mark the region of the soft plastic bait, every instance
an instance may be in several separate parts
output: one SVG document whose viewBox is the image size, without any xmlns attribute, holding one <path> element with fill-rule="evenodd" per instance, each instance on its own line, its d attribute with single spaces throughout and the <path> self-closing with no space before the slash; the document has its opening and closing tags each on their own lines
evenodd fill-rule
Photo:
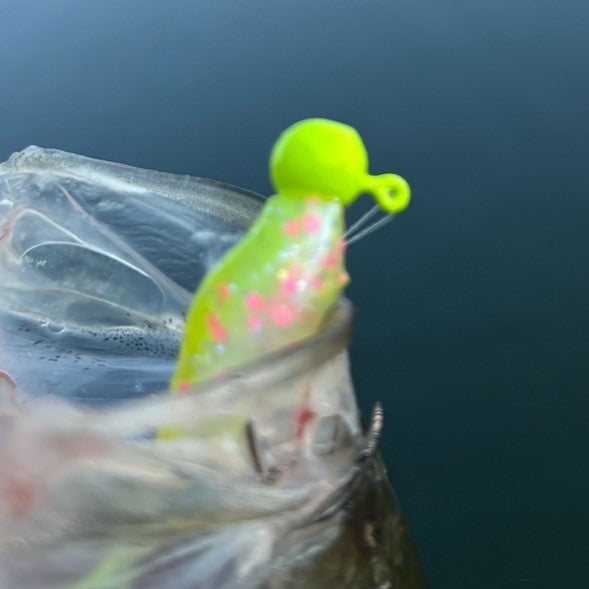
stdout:
<svg viewBox="0 0 589 589">
<path fill-rule="evenodd" d="M 364 192 L 372 193 L 380 207 L 389 214 L 405 209 L 410 199 L 410 190 L 404 179 L 394 174 L 373 176 L 368 173 L 368 157 L 360 136 L 352 127 L 326 119 L 308 119 L 295 124 L 282 133 L 271 152 L 270 172 L 277 194 L 266 202 L 261 214 L 244 237 L 205 278 L 195 296 L 189 313 L 177 368 L 172 381 L 172 388 L 182 390 L 314 334 L 326 312 L 333 304 L 348 281 L 344 263 L 344 208 Z"/>
</svg>

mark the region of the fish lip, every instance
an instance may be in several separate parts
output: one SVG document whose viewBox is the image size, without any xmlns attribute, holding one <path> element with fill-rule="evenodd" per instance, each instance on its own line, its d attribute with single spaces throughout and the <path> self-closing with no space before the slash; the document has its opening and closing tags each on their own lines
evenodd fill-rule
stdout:
<svg viewBox="0 0 589 589">
<path fill-rule="evenodd" d="M 372 461 L 376 459 L 378 454 L 378 445 L 382 429 L 383 417 L 383 407 L 378 401 L 373 408 L 370 422 L 356 458 L 356 462 L 350 472 L 324 500 L 307 516 L 299 521 L 295 527 L 301 528 L 327 520 L 343 509 L 368 477 Z"/>
</svg>

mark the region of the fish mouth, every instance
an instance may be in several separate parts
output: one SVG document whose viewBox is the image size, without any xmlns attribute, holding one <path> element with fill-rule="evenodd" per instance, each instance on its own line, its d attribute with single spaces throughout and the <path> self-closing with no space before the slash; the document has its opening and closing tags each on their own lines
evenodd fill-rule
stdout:
<svg viewBox="0 0 589 589">
<path fill-rule="evenodd" d="M 334 484 L 349 471 L 362 444 L 357 408 L 348 372 L 346 348 L 351 332 L 351 304 L 339 300 L 317 335 L 245 366 L 240 366 L 175 400 L 165 392 L 174 365 L 191 289 L 247 228 L 262 204 L 258 196 L 214 182 L 145 171 L 51 150 L 29 148 L 0 166 L 0 197 L 3 227 L 8 228 L 0 245 L 0 341 L 11 341 L 10 346 L 0 344 L 0 366 L 21 389 L 35 397 L 51 396 L 102 407 L 100 416 L 93 416 L 91 430 L 123 444 L 130 440 L 158 447 L 159 459 L 174 465 L 173 451 L 182 454 L 186 439 L 153 445 L 154 435 L 162 426 L 185 429 L 197 443 L 191 449 L 193 462 L 273 488 L 303 488 L 326 463 Z M 82 417 L 90 409 L 74 408 Z"/>
<path fill-rule="evenodd" d="M 113 587 L 144 579 L 142 587 L 165 586 L 158 576 L 188 569 L 206 574 L 210 588 L 232 587 L 238 577 L 244 587 L 261 587 L 277 560 L 297 558 L 300 546 L 312 552 L 330 544 L 344 524 L 347 505 L 371 476 L 382 413 L 377 407 L 367 437 L 363 432 L 348 367 L 347 347 L 352 325 L 352 304 L 340 298 L 315 336 L 231 371 L 179 396 L 166 393 L 191 291 L 214 262 L 239 238 L 261 205 L 258 197 L 214 182 L 144 171 L 54 151 L 30 148 L 0 166 L 0 201 L 13 204 L 0 209 L 7 232 L 0 241 L 0 366 L 7 378 L 0 382 L 0 586 L 38 586 L 62 588 L 114 558 L 123 563 L 113 574 Z M 177 428 L 189 434 L 165 441 L 155 435 L 164 427 Z M 12 391 L 10 379 L 32 396 L 17 399 L 3 393 Z M 221 238 L 210 240 L 210 223 Z"/>
<path fill-rule="evenodd" d="M 26 541 L 41 572 L 51 568 L 52 563 L 45 560 L 47 554 L 63 555 L 89 542 L 97 556 L 96 566 L 119 550 L 128 555 L 125 568 L 114 575 L 117 584 L 128 575 L 143 579 L 152 578 L 159 571 L 177 567 L 178 549 L 191 555 L 190 567 L 209 561 L 233 563 L 256 556 L 257 567 L 242 574 L 252 588 L 270 572 L 269 563 L 283 554 L 290 559 L 301 542 L 318 550 L 326 550 L 346 520 L 347 507 L 369 476 L 382 416 L 377 408 L 368 436 L 363 436 L 347 366 L 346 346 L 351 326 L 351 304 L 341 299 L 317 336 L 207 383 L 181 396 L 168 395 L 123 402 L 98 409 L 76 405 L 53 398 L 31 401 L 13 418 L 0 447 L 0 495 L 10 493 L 15 464 L 33 464 L 31 502 L 0 501 L 12 509 L 0 513 L 0 568 L 16 579 L 23 579 L 15 554 Z M 162 426 L 172 424 L 194 434 L 162 443 L 153 436 Z M 296 417 L 303 401 L 308 401 L 315 414 L 300 434 Z M 144 551 L 133 552 L 138 542 Z M 255 552 L 264 545 L 263 555 Z"/>
</svg>

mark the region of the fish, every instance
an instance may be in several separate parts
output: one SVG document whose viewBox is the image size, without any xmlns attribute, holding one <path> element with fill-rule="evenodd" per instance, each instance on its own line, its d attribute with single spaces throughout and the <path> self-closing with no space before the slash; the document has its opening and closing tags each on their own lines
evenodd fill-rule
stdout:
<svg viewBox="0 0 589 589">
<path fill-rule="evenodd" d="M 0 245 L 0 271 L 6 288 L 0 292 L 0 463 L 0 588 L 77 588 L 276 589 L 317 587 L 418 589 L 423 585 L 417 553 L 377 451 L 383 411 L 376 407 L 367 431 L 363 428 L 348 367 L 347 344 L 351 333 L 352 305 L 341 297 L 324 313 L 317 332 L 264 353 L 245 364 L 232 365 L 181 394 L 167 392 L 184 336 L 192 294 L 196 287 L 243 236 L 266 202 L 248 192 L 212 182 L 137 169 L 42 148 L 29 148 L 0 166 L 0 221 L 5 235 Z M 91 287 L 50 261 L 54 258 L 78 261 L 88 274 Z M 157 432 L 171 422 L 194 434 L 161 440 Z M 40 337 L 61 357 L 49 365 L 41 361 Z M 21 224 L 22 210 L 43 214 L 42 222 Z M 147 350 L 134 348 L 139 336 L 152 338 Z M 99 286 L 104 275 L 120 284 Z"/>
</svg>

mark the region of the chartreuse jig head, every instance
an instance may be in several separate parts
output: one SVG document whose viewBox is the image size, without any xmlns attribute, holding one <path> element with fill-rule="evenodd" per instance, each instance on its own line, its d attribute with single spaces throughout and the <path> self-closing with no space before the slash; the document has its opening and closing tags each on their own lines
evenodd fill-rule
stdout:
<svg viewBox="0 0 589 589">
<path fill-rule="evenodd" d="M 397 213 L 406 207 L 410 199 L 410 190 L 404 179 L 394 174 L 369 175 L 367 151 L 356 130 L 344 124 L 324 119 L 309 119 L 294 124 L 280 135 L 271 153 L 270 172 L 277 194 L 269 199 L 246 235 L 207 275 L 196 293 L 187 318 L 184 338 L 172 385 L 172 389 L 183 390 L 307 337 L 316 332 L 326 312 L 333 304 L 349 279 L 344 266 L 344 209 L 362 193 L 371 193 L 380 207 L 388 213 Z"/>
</svg>

